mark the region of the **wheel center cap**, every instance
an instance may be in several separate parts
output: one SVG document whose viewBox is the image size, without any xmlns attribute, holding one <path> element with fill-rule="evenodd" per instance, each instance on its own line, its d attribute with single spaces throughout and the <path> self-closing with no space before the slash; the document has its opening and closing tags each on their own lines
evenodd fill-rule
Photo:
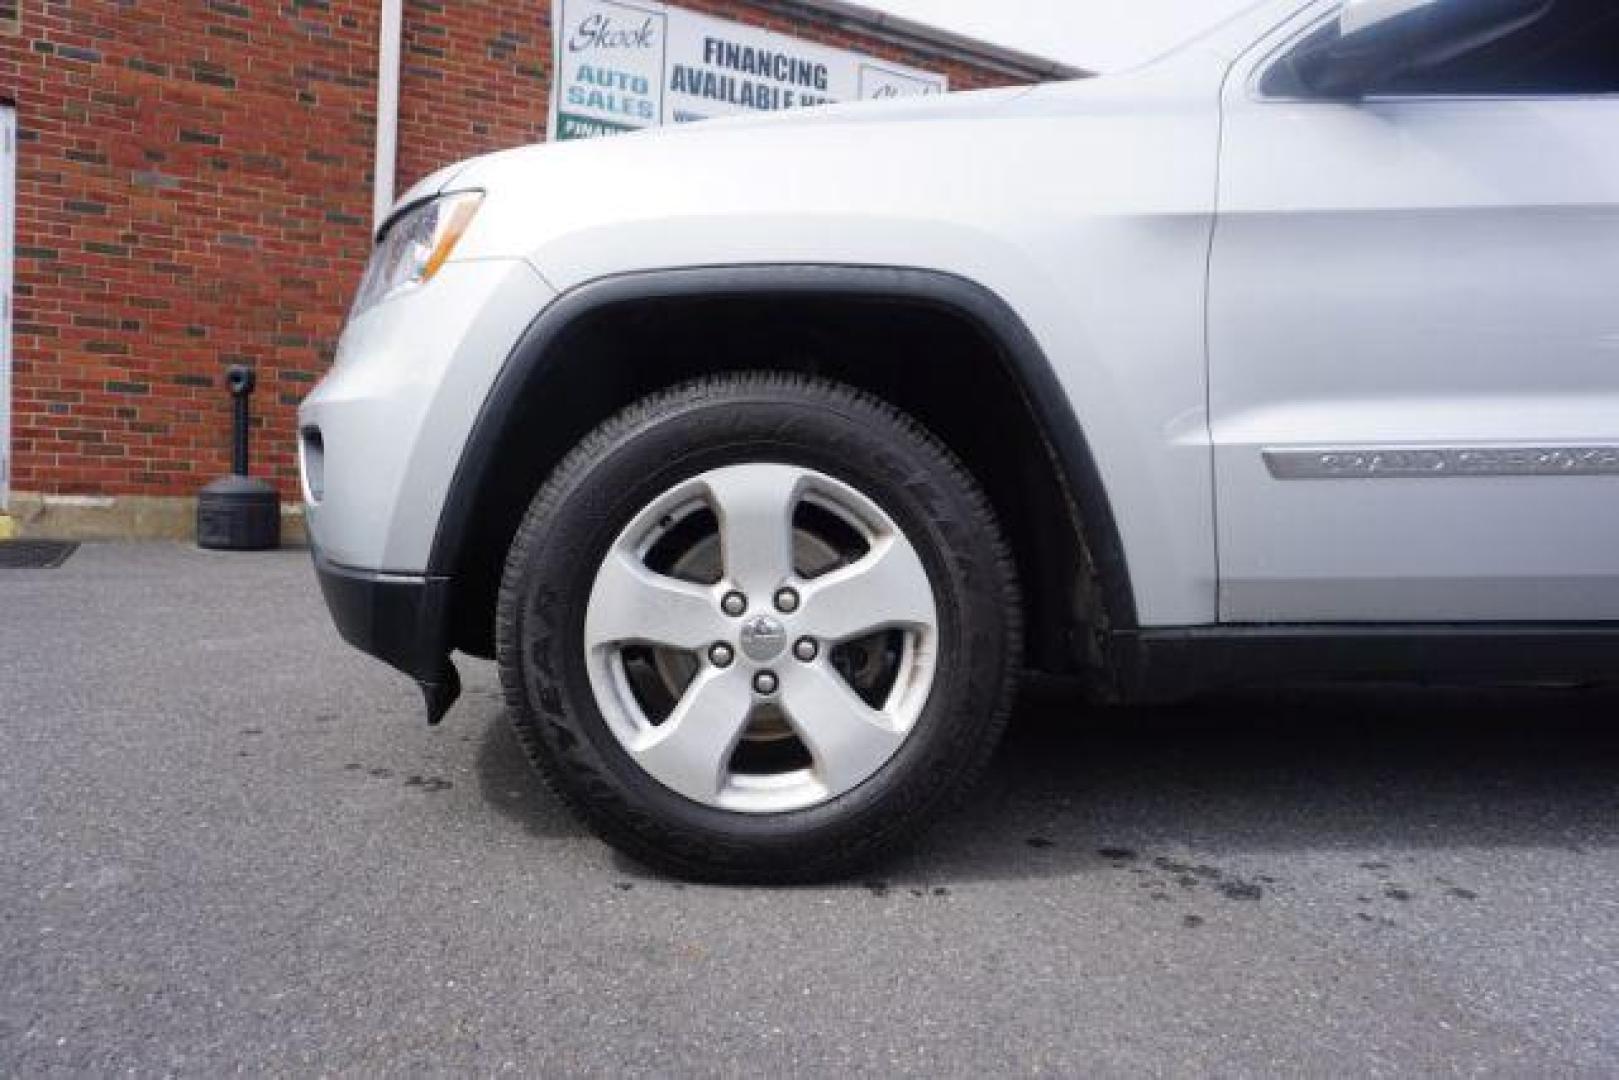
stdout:
<svg viewBox="0 0 1619 1080">
<path fill-rule="evenodd" d="M 758 662 L 770 661 L 780 655 L 786 647 L 787 634 L 785 628 L 780 621 L 768 615 L 759 614 L 747 619 L 742 625 L 740 633 L 740 644 L 742 652 L 751 659 Z"/>
</svg>

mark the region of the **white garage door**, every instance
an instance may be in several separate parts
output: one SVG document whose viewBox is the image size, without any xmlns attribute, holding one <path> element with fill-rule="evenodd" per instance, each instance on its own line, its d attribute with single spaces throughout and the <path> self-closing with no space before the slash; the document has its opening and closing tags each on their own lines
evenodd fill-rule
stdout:
<svg viewBox="0 0 1619 1080">
<path fill-rule="evenodd" d="M 15 210 L 15 114 L 11 108 L 0 108 L 0 512 L 6 508 L 9 500 L 11 467 L 11 362 L 13 245 Z"/>
</svg>

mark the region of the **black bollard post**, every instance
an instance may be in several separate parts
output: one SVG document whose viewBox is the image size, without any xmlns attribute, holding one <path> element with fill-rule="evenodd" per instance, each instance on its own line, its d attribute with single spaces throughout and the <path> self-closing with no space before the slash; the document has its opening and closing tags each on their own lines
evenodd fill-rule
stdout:
<svg viewBox="0 0 1619 1080">
<path fill-rule="evenodd" d="M 257 383 L 253 369 L 234 364 L 227 372 L 227 385 L 233 397 L 232 475 L 215 480 L 203 489 L 198 497 L 197 544 L 205 549 L 253 551 L 278 548 L 280 541 L 280 507 L 277 492 L 270 484 L 249 477 L 250 397 Z"/>
<path fill-rule="evenodd" d="M 254 372 L 245 366 L 235 365 L 227 371 L 227 383 L 233 396 L 233 426 L 232 471 L 234 475 L 245 477 L 249 475 L 249 455 L 248 444 L 250 433 L 249 397 L 255 388 L 256 380 Z"/>
</svg>

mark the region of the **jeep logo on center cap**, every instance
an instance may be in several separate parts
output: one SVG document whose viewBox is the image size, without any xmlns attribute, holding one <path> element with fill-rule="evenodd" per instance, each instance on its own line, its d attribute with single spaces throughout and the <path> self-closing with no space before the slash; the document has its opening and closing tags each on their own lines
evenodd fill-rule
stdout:
<svg viewBox="0 0 1619 1080">
<path fill-rule="evenodd" d="M 745 621 L 740 631 L 740 643 L 743 653 L 754 661 L 763 662 L 773 659 L 783 651 L 786 645 L 786 630 L 776 618 L 761 614 Z"/>
</svg>

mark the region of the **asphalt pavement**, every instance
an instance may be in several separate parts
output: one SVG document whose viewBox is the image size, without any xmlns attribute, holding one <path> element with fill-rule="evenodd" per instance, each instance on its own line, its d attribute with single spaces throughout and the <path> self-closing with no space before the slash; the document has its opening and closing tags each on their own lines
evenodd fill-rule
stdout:
<svg viewBox="0 0 1619 1080">
<path fill-rule="evenodd" d="M 491 666 L 464 660 L 467 693 L 440 729 L 427 729 L 412 685 L 344 645 L 329 625 L 305 554 L 223 555 L 177 545 L 89 545 L 56 571 L 0 570 L 0 1074 L 423 1073 L 657 1075 L 1028 1074 L 1615 1075 L 1619 1055 L 1619 692 L 1591 689 L 1491 692 L 1352 690 L 1245 694 L 1173 709 L 1095 712 L 1053 704 L 1025 707 L 986 782 L 918 848 L 865 880 L 785 890 L 697 887 L 655 876 L 598 844 L 534 782 L 506 726 Z"/>
</svg>

